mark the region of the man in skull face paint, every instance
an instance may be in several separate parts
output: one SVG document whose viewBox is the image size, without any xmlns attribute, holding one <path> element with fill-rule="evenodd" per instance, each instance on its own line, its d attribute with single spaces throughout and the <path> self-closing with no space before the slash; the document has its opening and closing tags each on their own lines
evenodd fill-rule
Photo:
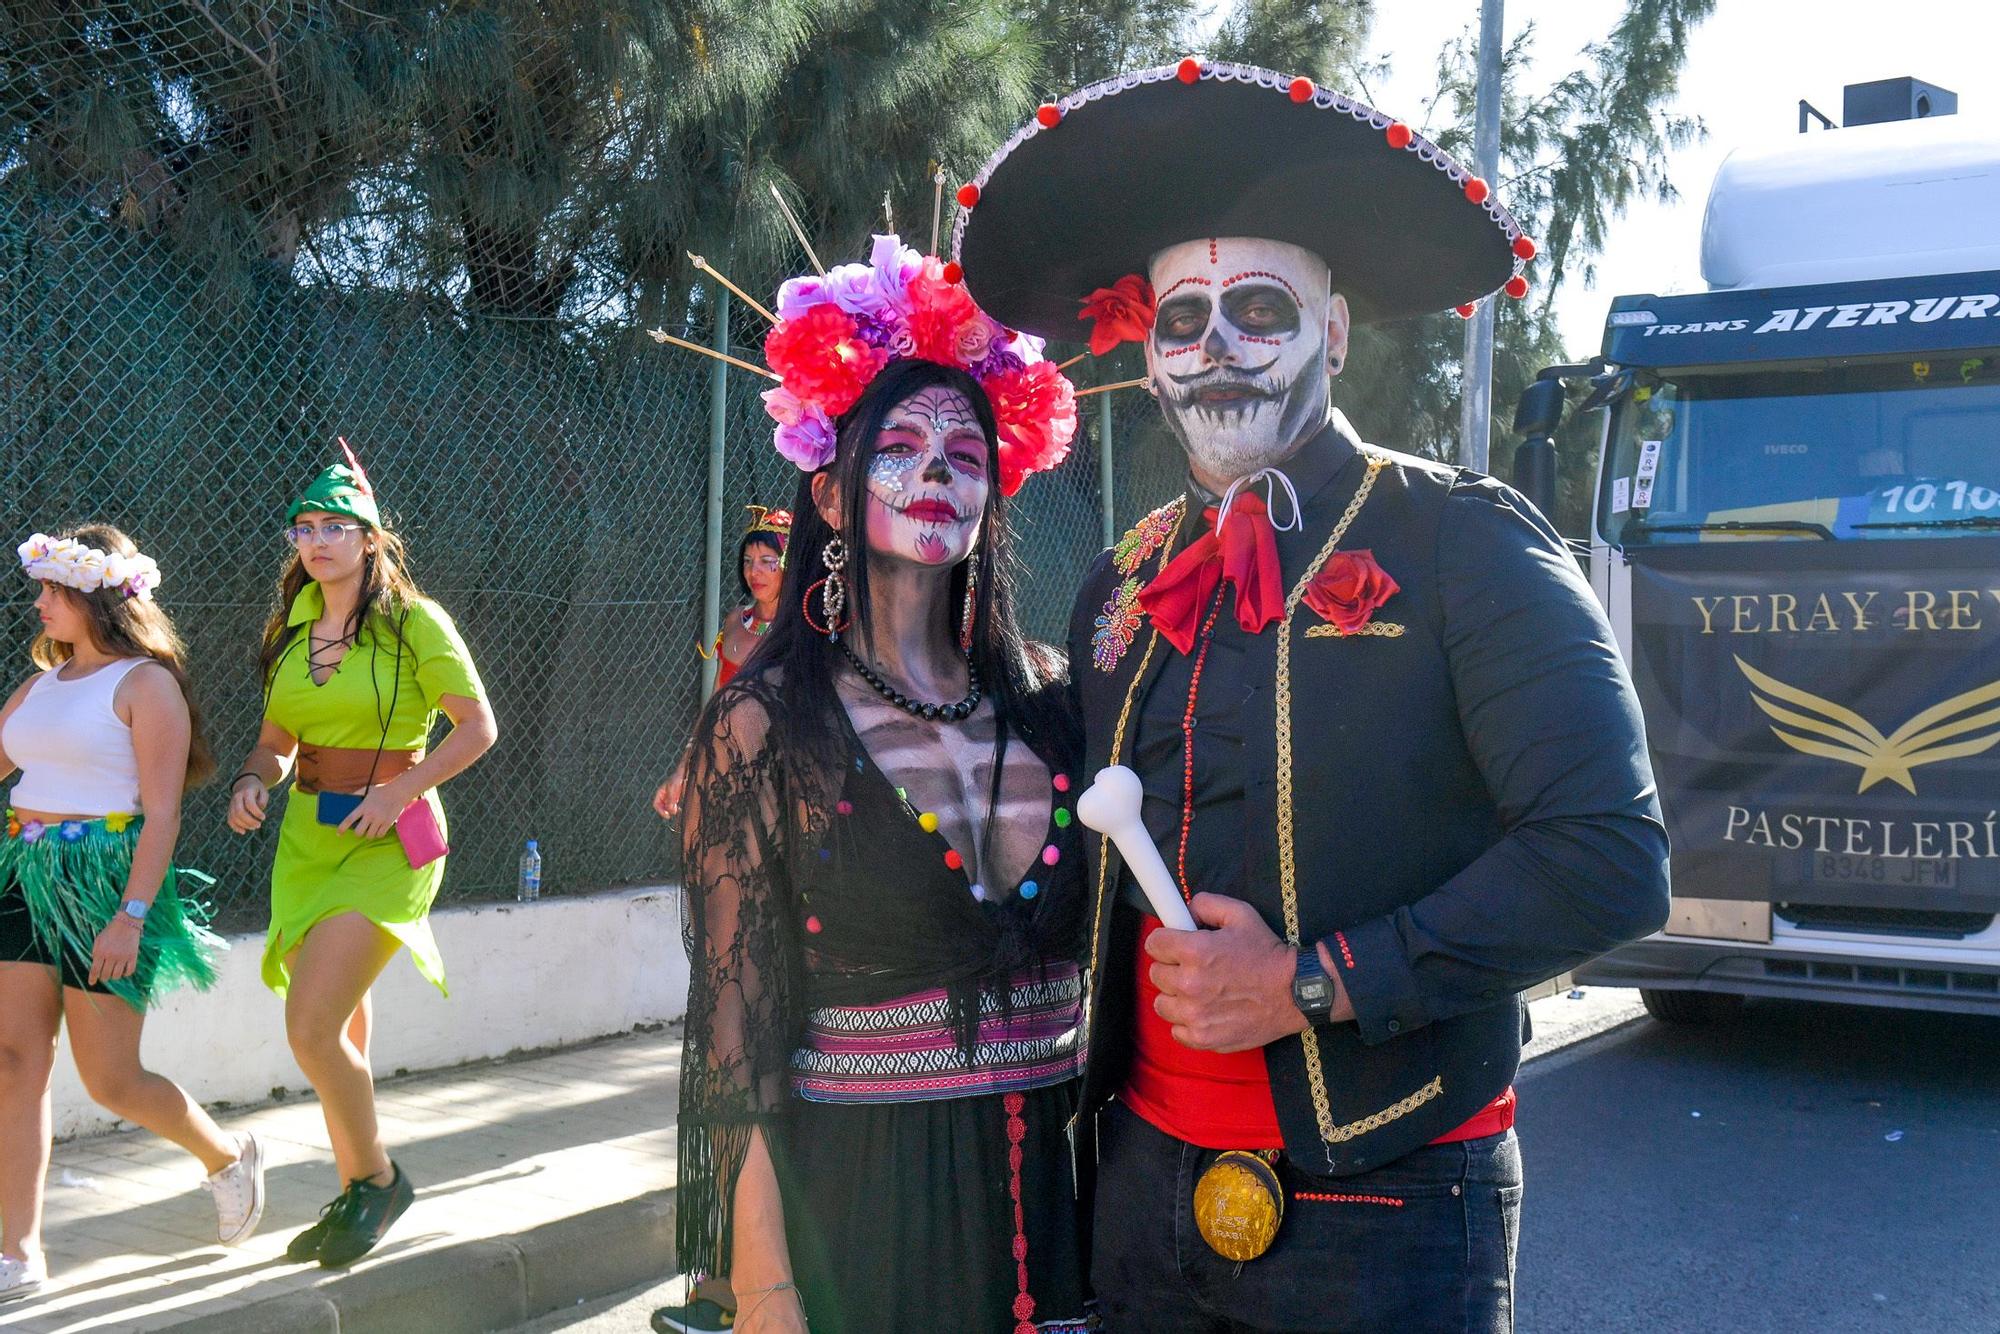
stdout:
<svg viewBox="0 0 2000 1334">
<path fill-rule="evenodd" d="M 1108 840 L 1089 841 L 1097 898 L 1086 1022 L 1092 1057 L 1084 1096 L 1099 1156 L 1092 1275 L 1108 1328 L 1162 1334 L 1250 1331 L 1511 1330 L 1515 1229 L 1522 1190 L 1512 1084 L 1527 1023 L 1517 994 L 1665 921 L 1666 847 L 1636 703 L 1603 617 L 1555 530 L 1521 496 L 1489 478 L 1364 443 L 1330 401 L 1353 321 L 1406 318 L 1525 288 L 1518 269 L 1535 249 L 1484 185 L 1403 125 L 1304 80 L 1192 59 L 1083 90 L 1045 108 L 962 192 L 955 251 L 981 307 L 1016 329 L 1075 339 L 1095 320 L 1094 347 L 1142 340 L 1151 390 L 1188 457 L 1187 493 L 1146 517 L 1086 574 L 1069 641 L 1091 765 L 1128 764 L 1142 779 L 1144 822 L 1203 930 L 1162 928 Z"/>
<path fill-rule="evenodd" d="M 1195 466 L 1223 483 L 1286 457 L 1329 420 L 1328 367 L 1344 356 L 1349 315 L 1345 299 L 1332 291 L 1329 267 L 1301 246 L 1250 238 L 1219 238 L 1171 246 L 1152 258 L 1151 277 L 1159 308 L 1145 345 L 1148 372 L 1166 419 Z"/>
</svg>

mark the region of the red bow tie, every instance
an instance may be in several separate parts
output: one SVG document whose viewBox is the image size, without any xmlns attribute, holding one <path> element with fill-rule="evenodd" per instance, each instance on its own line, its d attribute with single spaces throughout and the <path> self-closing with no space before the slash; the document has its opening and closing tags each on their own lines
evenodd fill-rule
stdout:
<svg viewBox="0 0 2000 1334">
<path fill-rule="evenodd" d="M 1264 500 L 1253 494 L 1236 495 L 1224 524 L 1216 531 L 1217 510 L 1211 506 L 1203 515 L 1210 530 L 1175 557 L 1139 596 L 1139 602 L 1159 631 L 1183 654 L 1191 653 L 1202 614 L 1224 580 L 1236 590 L 1236 621 L 1245 632 L 1255 635 L 1283 616 L 1284 594 L 1274 531 Z"/>
</svg>

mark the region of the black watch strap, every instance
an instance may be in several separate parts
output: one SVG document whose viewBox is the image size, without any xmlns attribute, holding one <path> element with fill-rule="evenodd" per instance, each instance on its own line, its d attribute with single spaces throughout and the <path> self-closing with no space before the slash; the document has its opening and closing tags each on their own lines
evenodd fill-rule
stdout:
<svg viewBox="0 0 2000 1334">
<path fill-rule="evenodd" d="M 1335 988 L 1322 963 L 1316 945 L 1309 945 L 1298 952 L 1292 991 L 1296 1007 L 1314 1024 L 1325 1024 L 1333 1011 L 1335 1000 Z"/>
</svg>

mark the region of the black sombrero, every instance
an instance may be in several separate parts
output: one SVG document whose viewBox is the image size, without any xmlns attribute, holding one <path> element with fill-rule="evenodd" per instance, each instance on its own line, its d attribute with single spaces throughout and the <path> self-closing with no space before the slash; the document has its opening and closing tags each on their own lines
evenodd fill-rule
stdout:
<svg viewBox="0 0 2000 1334">
<path fill-rule="evenodd" d="M 1042 337 L 1076 341 L 1089 333 L 1078 312 L 1088 295 L 1146 267 L 1152 255 L 1169 246 L 1209 236 L 1251 236 L 1291 242 L 1324 257 L 1359 322 L 1381 322 L 1463 306 L 1502 288 L 1517 297 L 1527 290 L 1520 268 L 1536 249 L 1488 186 L 1431 143 L 1387 115 L 1305 80 L 1259 68 L 1189 58 L 1177 64 L 1131 73 L 1088 86 L 1040 109 L 960 192 L 953 251 L 976 302 L 999 321 Z"/>
</svg>

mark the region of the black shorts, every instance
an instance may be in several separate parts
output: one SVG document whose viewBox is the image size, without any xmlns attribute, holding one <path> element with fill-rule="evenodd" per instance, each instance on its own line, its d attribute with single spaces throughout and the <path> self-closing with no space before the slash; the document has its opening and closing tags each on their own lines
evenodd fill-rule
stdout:
<svg viewBox="0 0 2000 1334">
<path fill-rule="evenodd" d="M 60 949 L 61 959 L 36 936 L 26 899 L 19 887 L 10 881 L 0 884 L 0 963 L 15 962 L 33 963 L 57 968 L 62 985 L 98 994 L 114 994 L 106 984 L 88 985 L 90 957 L 68 949 Z M 142 996 L 150 993 L 148 970 L 143 968 L 130 980 Z"/>
</svg>

